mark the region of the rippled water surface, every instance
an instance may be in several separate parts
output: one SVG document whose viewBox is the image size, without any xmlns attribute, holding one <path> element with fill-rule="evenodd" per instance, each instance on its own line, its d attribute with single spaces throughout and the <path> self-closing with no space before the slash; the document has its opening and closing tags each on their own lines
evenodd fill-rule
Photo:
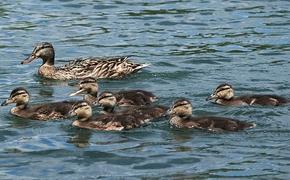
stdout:
<svg viewBox="0 0 290 180">
<path fill-rule="evenodd" d="M 222 107 L 206 102 L 205 99 L 219 83 L 228 82 L 234 86 L 238 95 L 252 93 L 270 93 L 277 94 L 290 98 L 289 69 L 290 37 L 290 1 L 228 1 L 224 0 L 210 1 L 205 0 L 195 1 L 178 0 L 174 1 L 165 0 L 137 1 L 126 0 L 104 1 L 90 0 L 81 2 L 76 0 L 17 0 L 0 2 L 0 97 L 1 101 L 8 97 L 12 89 L 19 86 L 25 86 L 32 95 L 31 103 L 37 103 L 69 99 L 68 94 L 75 90 L 74 82 L 49 81 L 39 77 L 36 72 L 41 60 L 28 65 L 20 65 L 20 61 L 27 57 L 35 43 L 43 41 L 52 42 L 56 50 L 56 64 L 62 64 L 75 57 L 129 55 L 138 62 L 152 63 L 150 67 L 141 72 L 121 80 L 99 80 L 101 88 L 113 90 L 126 89 L 145 89 L 153 92 L 160 97 L 160 104 L 170 105 L 178 96 L 190 99 L 195 107 L 194 114 L 199 115 L 207 114 L 231 117 L 257 123 L 257 128 L 237 133 L 210 133 L 197 130 L 181 130 L 170 128 L 166 118 L 161 121 L 145 127 L 124 132 L 99 132 L 80 129 L 71 126 L 72 120 L 42 122 L 17 118 L 9 114 L 10 106 L 0 107 L 0 179 L 61 179 L 68 178 L 73 179 L 116 178 L 124 177 L 139 178 L 149 177 L 180 178 L 270 178 L 286 179 L 290 177 L 290 106 L 276 107 Z"/>
</svg>

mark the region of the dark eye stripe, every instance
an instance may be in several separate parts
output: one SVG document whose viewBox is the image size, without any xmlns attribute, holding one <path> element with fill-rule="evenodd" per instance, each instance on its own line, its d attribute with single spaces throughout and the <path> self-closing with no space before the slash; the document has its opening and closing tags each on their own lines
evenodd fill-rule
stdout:
<svg viewBox="0 0 290 180">
<path fill-rule="evenodd" d="M 188 105 L 188 103 L 182 103 L 180 104 L 174 105 L 173 108 L 175 108 L 181 106 Z"/>
<path fill-rule="evenodd" d="M 105 95 L 107 96 L 103 96 L 99 97 L 99 100 L 106 98 L 113 97 L 113 95 Z"/>
<path fill-rule="evenodd" d="M 95 81 L 84 81 L 80 82 L 80 84 L 95 83 L 97 82 Z"/>
<path fill-rule="evenodd" d="M 75 109 L 77 109 L 82 107 L 89 106 L 86 104 L 82 104 L 75 106 L 74 110 Z"/>
<path fill-rule="evenodd" d="M 12 98 L 19 95 L 24 94 L 28 94 L 25 92 L 18 92 L 20 93 L 16 93 L 11 96 L 11 98 Z"/>
<path fill-rule="evenodd" d="M 230 89 L 232 88 L 222 88 L 224 89 L 220 89 L 216 92 L 218 93 L 218 92 Z"/>
</svg>

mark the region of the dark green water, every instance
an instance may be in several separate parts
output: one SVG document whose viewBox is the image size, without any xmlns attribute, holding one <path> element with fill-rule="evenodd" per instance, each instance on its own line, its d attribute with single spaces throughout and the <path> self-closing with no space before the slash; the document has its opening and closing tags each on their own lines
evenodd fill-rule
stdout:
<svg viewBox="0 0 290 180">
<path fill-rule="evenodd" d="M 98 132 L 78 129 L 71 126 L 72 120 L 49 122 L 41 122 L 13 117 L 8 113 L 11 106 L 0 108 L 0 179 L 71 179 L 120 178 L 124 177 L 139 178 L 149 177 L 178 178 L 208 178 L 217 179 L 221 178 L 290 179 L 290 106 L 278 107 L 221 107 L 209 103 L 204 100 L 217 85 L 223 82 L 231 83 L 235 87 L 237 95 L 251 93 L 270 93 L 277 94 L 290 98 L 289 70 L 290 36 L 290 1 L 205 1 L 167 1 L 155 0 L 145 2 L 141 1 L 102 1 L 44 0 L 0 1 L 0 100 L 4 100 L 13 88 L 24 85 L 32 95 L 32 103 L 37 103 L 69 99 L 68 94 L 75 90 L 74 82 L 65 83 L 40 79 L 36 73 L 41 61 L 26 65 L 19 64 L 31 51 L 34 44 L 41 41 L 52 42 L 56 50 L 57 64 L 64 64 L 66 60 L 76 57 L 122 55 L 132 55 L 139 62 L 152 63 L 151 67 L 139 73 L 119 81 L 101 80 L 100 85 L 103 90 L 135 89 L 139 88 L 155 92 L 160 98 L 159 104 L 169 105 L 179 97 L 185 97 L 191 100 L 195 107 L 194 114 L 199 115 L 207 114 L 232 117 L 257 123 L 257 128 L 243 132 L 215 134 L 194 130 L 179 130 L 170 128 L 166 120 L 141 128 L 125 132 Z"/>
</svg>

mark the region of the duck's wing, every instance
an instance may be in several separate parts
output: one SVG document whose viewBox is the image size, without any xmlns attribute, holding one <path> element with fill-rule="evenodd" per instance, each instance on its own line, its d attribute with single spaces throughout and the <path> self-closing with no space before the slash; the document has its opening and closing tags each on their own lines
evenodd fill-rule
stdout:
<svg viewBox="0 0 290 180">
<path fill-rule="evenodd" d="M 235 131 L 242 130 L 246 128 L 250 128 L 255 127 L 255 124 L 241 121 L 229 118 L 221 117 L 209 116 L 207 117 L 196 117 L 195 121 L 198 123 L 201 128 L 206 129 L 212 131 L 224 131 L 222 130 L 231 131 Z"/>
<path fill-rule="evenodd" d="M 73 105 L 74 105 L 75 101 L 62 101 L 64 102 L 59 102 L 44 104 L 30 106 L 28 110 L 31 115 L 31 118 L 41 120 L 47 120 L 60 119 L 66 117 L 68 117 Z"/>
<path fill-rule="evenodd" d="M 277 105 L 285 104 L 289 102 L 290 101 L 285 98 L 280 96 L 268 94 L 264 95 L 252 95 L 251 97 L 252 101 L 251 99 L 251 104 L 268 105 L 279 106 Z"/>
<path fill-rule="evenodd" d="M 68 72 L 73 75 L 75 79 L 79 79 L 89 77 L 93 77 L 97 79 L 104 78 L 119 78 L 132 73 L 136 72 L 144 67 L 148 66 L 148 64 L 140 64 L 129 61 L 128 56 L 121 56 L 119 57 L 105 57 L 101 58 L 97 57 L 81 58 L 71 61 L 70 62 L 70 63 L 57 69 L 58 72 Z"/>
<path fill-rule="evenodd" d="M 152 93 L 148 91 L 140 90 L 121 90 L 123 91 L 116 92 L 115 95 L 119 104 L 140 105 L 148 105 L 157 100 L 157 97 Z"/>
</svg>

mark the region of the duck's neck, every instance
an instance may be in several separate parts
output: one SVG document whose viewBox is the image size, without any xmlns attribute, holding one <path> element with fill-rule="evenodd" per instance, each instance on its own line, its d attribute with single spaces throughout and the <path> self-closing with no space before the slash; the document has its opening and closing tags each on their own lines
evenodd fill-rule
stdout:
<svg viewBox="0 0 290 180">
<path fill-rule="evenodd" d="M 242 99 L 233 97 L 230 99 L 217 99 L 216 98 L 215 103 L 223 105 L 240 105 L 244 104 L 243 101 L 240 100 Z"/>
<path fill-rule="evenodd" d="M 77 120 L 81 122 L 85 122 L 91 120 L 91 117 L 79 117 Z"/>
<path fill-rule="evenodd" d="M 95 94 L 87 94 L 84 96 L 84 100 L 91 105 L 93 105 L 96 101 L 97 103 L 97 93 Z"/>
<path fill-rule="evenodd" d="M 182 118 L 176 115 L 173 115 L 171 116 L 169 121 L 172 126 L 181 127 L 182 127 Z"/>
<path fill-rule="evenodd" d="M 188 118 L 189 120 L 191 116 L 189 115 L 172 115 L 170 118 L 170 124 L 177 127 L 181 128 L 184 127 L 184 126 L 188 120 Z"/>
<path fill-rule="evenodd" d="M 10 112 L 13 114 L 18 114 L 20 111 L 25 110 L 29 107 L 28 106 L 27 104 L 16 104 L 16 107 L 13 107 Z"/>
<path fill-rule="evenodd" d="M 103 111 L 107 113 L 113 113 L 114 112 L 114 108 L 116 107 L 112 106 L 103 106 Z"/>
<path fill-rule="evenodd" d="M 26 109 L 28 106 L 28 105 L 26 102 L 25 104 L 21 103 L 22 104 L 18 103 L 17 102 L 16 107 L 19 111 L 20 110 Z"/>
<path fill-rule="evenodd" d="M 42 61 L 43 59 L 43 64 L 41 65 L 45 65 L 52 66 L 54 65 L 55 55 L 55 53 L 53 48 L 48 48 L 50 49 L 47 49 L 46 53 L 41 55 Z"/>
</svg>

